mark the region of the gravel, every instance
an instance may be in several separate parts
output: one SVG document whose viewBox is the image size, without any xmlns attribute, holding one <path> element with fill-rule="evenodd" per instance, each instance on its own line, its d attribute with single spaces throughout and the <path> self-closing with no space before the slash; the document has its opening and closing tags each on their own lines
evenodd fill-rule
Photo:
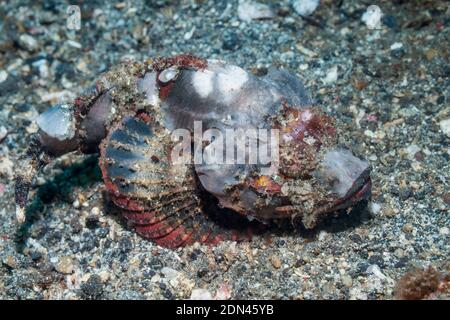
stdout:
<svg viewBox="0 0 450 320">
<path fill-rule="evenodd" d="M 431 266 L 448 273 L 449 258 L 449 100 L 450 10 L 447 1 L 381 1 L 382 16 L 378 28 L 369 28 L 361 18 L 367 10 L 367 2 L 323 0 L 310 16 L 301 17 L 292 7 L 294 1 L 257 1 L 268 6 L 275 16 L 259 20 L 242 21 L 237 14 L 238 1 L 171 1 L 81 2 L 81 30 L 68 29 L 66 22 L 67 1 L 30 2 L 13 0 L 1 4 L 0 13 L 0 129 L 6 133 L 0 141 L 0 299 L 186 299 L 191 298 L 274 299 L 391 299 L 397 281 L 409 270 Z M 28 145 L 30 135 L 37 130 L 36 116 L 51 105 L 71 100 L 92 84 L 98 74 L 125 59 L 145 58 L 191 52 L 204 57 L 219 58 L 249 69 L 262 70 L 276 64 L 297 72 L 316 103 L 339 120 L 345 133 L 345 140 L 359 156 L 370 160 L 373 170 L 373 197 L 368 206 L 359 205 L 350 211 L 331 216 L 314 230 L 290 229 L 271 230 L 249 242 L 239 243 L 226 242 L 214 247 L 196 245 L 171 251 L 157 246 L 137 236 L 121 217 L 110 211 L 102 194 L 102 184 L 96 158 L 74 154 L 63 156 L 41 173 L 31 191 L 31 202 L 26 225 L 19 227 L 14 220 L 13 168 L 17 158 Z"/>
</svg>

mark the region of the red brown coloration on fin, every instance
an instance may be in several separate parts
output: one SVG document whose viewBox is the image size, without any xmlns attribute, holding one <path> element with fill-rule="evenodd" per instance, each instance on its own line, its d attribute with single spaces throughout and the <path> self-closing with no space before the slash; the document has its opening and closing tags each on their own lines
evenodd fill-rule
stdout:
<svg viewBox="0 0 450 320">
<path fill-rule="evenodd" d="M 205 60 L 189 54 L 184 54 L 176 56 L 157 59 L 153 64 L 153 70 L 157 71 L 157 75 L 159 90 L 159 98 L 163 100 L 167 98 L 169 95 L 176 79 L 171 80 L 166 83 L 159 82 L 159 76 L 161 72 L 171 67 L 175 67 L 179 69 L 187 69 L 202 70 L 207 68 L 207 61 Z"/>
<path fill-rule="evenodd" d="M 191 68 L 197 70 L 199 70 L 207 68 L 208 64 L 206 60 L 190 54 L 183 54 L 171 57 L 157 58 L 153 64 L 153 69 L 157 71 L 161 71 L 170 67 L 174 66 L 180 68 Z"/>
<path fill-rule="evenodd" d="M 138 111 L 135 116 L 126 118 L 115 125 L 101 145 L 100 165 L 106 188 L 111 194 L 110 199 L 115 206 L 119 207 L 124 217 L 134 225 L 136 232 L 145 238 L 151 239 L 161 246 L 172 248 L 197 242 L 208 244 L 215 244 L 224 240 L 232 240 L 237 241 L 248 239 L 250 234 L 248 230 L 241 231 L 230 228 L 225 228 L 217 224 L 209 218 L 204 208 L 201 193 L 193 168 L 187 167 L 178 167 L 170 163 L 170 150 L 164 143 L 164 137 L 157 136 L 153 127 L 153 117 L 144 111 Z"/>
</svg>

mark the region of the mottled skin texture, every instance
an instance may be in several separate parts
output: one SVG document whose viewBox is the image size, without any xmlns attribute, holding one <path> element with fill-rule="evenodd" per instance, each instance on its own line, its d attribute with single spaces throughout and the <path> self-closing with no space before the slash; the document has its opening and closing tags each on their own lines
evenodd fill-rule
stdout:
<svg viewBox="0 0 450 320">
<path fill-rule="evenodd" d="M 112 201 L 135 226 L 138 233 L 162 246 L 172 248 L 197 242 L 213 244 L 223 240 L 249 239 L 260 223 L 243 223 L 239 217 L 249 217 L 258 221 L 299 218 L 307 228 L 313 228 L 323 214 L 352 205 L 370 195 L 370 168 L 367 163 L 356 158 L 337 146 L 336 131 L 333 120 L 311 104 L 297 78 L 286 71 L 271 68 L 267 75 L 258 77 L 239 68 L 219 61 L 209 61 L 190 55 L 181 55 L 142 63 L 132 62 L 123 64 L 101 76 L 94 87 L 73 102 L 74 136 L 56 139 L 43 131 L 36 135 L 27 154 L 22 157 L 20 166 L 31 169 L 16 175 L 16 201 L 21 209 L 26 205 L 28 189 L 36 172 L 54 156 L 77 150 L 87 153 L 100 151 L 100 163 L 106 188 Z M 175 143 L 170 139 L 172 130 L 182 128 L 193 132 L 193 123 L 201 119 L 205 130 L 209 128 L 227 129 L 272 128 L 280 129 L 278 170 L 269 174 L 263 173 L 261 165 L 231 164 L 218 167 L 203 164 L 173 165 L 171 161 L 171 150 Z M 224 227 L 222 222 L 236 219 L 238 224 Z"/>
</svg>

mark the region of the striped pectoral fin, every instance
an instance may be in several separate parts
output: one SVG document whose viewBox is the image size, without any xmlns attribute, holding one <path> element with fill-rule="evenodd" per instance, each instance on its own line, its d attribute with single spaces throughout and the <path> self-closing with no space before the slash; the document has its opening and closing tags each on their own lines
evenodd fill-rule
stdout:
<svg viewBox="0 0 450 320">
<path fill-rule="evenodd" d="M 146 238 L 151 239 L 163 247 L 176 248 L 189 242 L 189 244 L 193 243 L 194 236 L 200 228 L 204 215 L 197 203 L 192 203 L 191 206 L 183 208 L 173 207 L 171 211 L 164 208 L 166 212 L 157 212 L 149 215 L 154 215 L 154 218 L 147 220 L 148 224 L 136 224 L 135 228 L 137 233 Z M 134 213 L 132 217 L 128 213 L 128 217 L 131 217 L 136 221 L 136 217 L 148 215 L 150 213 L 145 212 L 143 213 Z"/>
<path fill-rule="evenodd" d="M 243 232 L 233 228 L 225 228 L 216 223 L 216 219 L 209 215 L 204 205 L 203 197 L 206 191 L 201 188 L 193 167 L 189 165 L 172 165 L 170 159 L 170 151 L 166 144 L 166 137 L 156 133 L 150 118 L 140 115 L 125 118 L 113 128 L 101 146 L 101 159 L 100 163 L 106 187 L 110 192 L 112 201 L 120 210 L 125 218 L 133 223 L 137 233 L 146 238 L 150 239 L 161 246 L 171 248 L 190 245 L 196 242 L 214 245 L 224 240 L 241 240 L 249 238 L 247 230 Z M 219 212 L 214 216 L 220 216 Z"/>
</svg>

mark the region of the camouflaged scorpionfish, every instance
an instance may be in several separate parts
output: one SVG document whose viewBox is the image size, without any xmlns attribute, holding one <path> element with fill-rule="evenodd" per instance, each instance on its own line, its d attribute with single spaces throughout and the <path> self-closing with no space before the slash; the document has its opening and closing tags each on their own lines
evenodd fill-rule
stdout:
<svg viewBox="0 0 450 320">
<path fill-rule="evenodd" d="M 251 229 L 226 228 L 213 217 L 222 216 L 226 221 L 231 214 L 259 222 L 299 218 L 306 228 L 313 228 L 323 214 L 352 206 L 357 202 L 370 196 L 371 186 L 369 163 L 353 156 L 351 152 L 338 146 L 336 129 L 331 118 L 312 105 L 297 77 L 283 70 L 272 68 L 263 76 L 257 76 L 238 67 L 218 60 L 206 60 L 190 55 L 181 55 L 142 63 L 128 62 L 101 76 L 92 90 L 75 100 L 73 104 L 53 106 L 36 120 L 41 130 L 34 136 L 26 155 L 22 156 L 16 180 L 17 217 L 22 220 L 29 187 L 35 174 L 54 157 L 77 150 L 87 153 L 100 151 L 100 164 L 105 185 L 113 203 L 128 220 L 132 221 L 138 233 L 162 246 L 172 248 L 197 243 L 214 244 L 224 240 L 238 240 L 251 237 Z M 220 130 L 257 128 L 278 129 L 278 156 L 277 170 L 269 173 L 265 172 L 262 165 L 241 163 L 234 164 L 194 163 L 175 165 L 171 160 L 171 150 L 176 143 L 170 134 L 176 129 L 182 128 L 193 132 L 196 120 L 202 122 L 202 129 L 215 128 Z M 199 143 L 203 151 L 208 148 L 208 143 Z"/>
</svg>

